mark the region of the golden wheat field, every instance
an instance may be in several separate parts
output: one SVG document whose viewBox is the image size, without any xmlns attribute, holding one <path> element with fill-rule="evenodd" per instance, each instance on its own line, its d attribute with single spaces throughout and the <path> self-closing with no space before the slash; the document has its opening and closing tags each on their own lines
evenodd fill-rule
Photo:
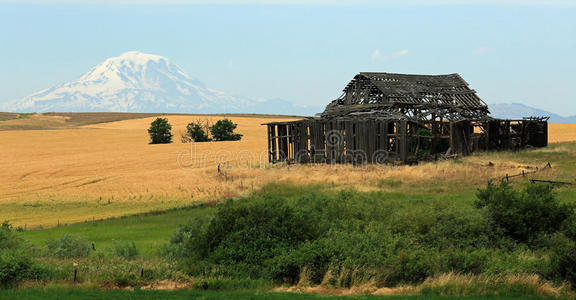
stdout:
<svg viewBox="0 0 576 300">
<path fill-rule="evenodd" d="M 268 165 L 266 153 L 266 128 L 260 124 L 270 121 L 289 120 L 295 118 L 266 116 L 234 116 L 229 118 L 238 124 L 238 131 L 244 135 L 242 141 L 186 144 L 181 142 L 179 137 L 188 122 L 200 120 L 219 120 L 219 116 L 201 116 L 169 115 L 168 118 L 173 127 L 174 143 L 163 145 L 149 145 L 147 129 L 154 117 L 143 118 L 54 129 L 57 123 L 65 123 L 66 116 L 31 116 L 28 121 L 40 127 L 47 117 L 51 130 L 0 130 L 0 220 L 9 220 L 16 225 L 32 227 L 55 225 L 189 205 L 195 203 L 246 194 L 269 182 L 284 181 L 322 183 L 333 183 L 336 188 L 353 187 L 359 189 L 387 188 L 377 185 L 379 181 L 390 179 L 406 182 L 428 182 L 432 187 L 437 181 L 454 182 L 482 182 L 489 178 L 530 168 L 525 162 L 512 159 L 507 154 L 475 155 L 457 162 L 445 161 L 434 163 L 423 163 L 418 166 L 367 166 L 363 167 L 314 165 Z M 576 124 L 550 124 L 550 142 L 576 141 Z M 16 122 L 25 127 L 27 120 L 10 120 L 2 122 Z M 484 167 L 489 161 L 495 165 L 490 168 Z M 217 171 L 220 163 L 222 173 Z"/>
</svg>

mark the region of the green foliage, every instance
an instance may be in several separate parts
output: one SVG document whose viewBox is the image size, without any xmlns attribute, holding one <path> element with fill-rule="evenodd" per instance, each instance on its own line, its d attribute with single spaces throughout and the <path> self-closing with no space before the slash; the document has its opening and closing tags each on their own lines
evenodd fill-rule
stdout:
<svg viewBox="0 0 576 300">
<path fill-rule="evenodd" d="M 0 250 L 9 249 L 14 249 L 18 247 L 21 243 L 21 240 L 13 233 L 11 224 L 7 221 L 4 221 L 0 226 Z"/>
<path fill-rule="evenodd" d="M 552 239 L 551 272 L 550 276 L 560 281 L 565 280 L 571 283 L 576 288 L 576 242 L 568 238 L 561 234 L 557 234 Z"/>
<path fill-rule="evenodd" d="M 563 224 L 562 229 L 564 233 L 566 236 L 574 241 L 576 241 L 576 211 L 571 214 L 571 215 Z"/>
<path fill-rule="evenodd" d="M 267 290 L 271 289 L 274 286 L 269 282 L 260 280 L 244 279 L 217 279 L 205 278 L 194 282 L 193 287 L 196 290 L 216 290 L 220 291 L 225 290 L 231 291 L 230 290 L 236 291 L 241 290 L 253 290 L 265 288 Z"/>
<path fill-rule="evenodd" d="M 133 273 L 129 274 L 123 273 L 118 273 L 113 275 L 113 281 L 115 285 L 115 286 L 123 288 L 123 287 L 136 286 L 139 284 L 139 280 L 137 275 Z"/>
<path fill-rule="evenodd" d="M 179 262 L 185 271 L 204 280 L 199 283 L 206 289 L 218 288 L 214 280 L 223 278 L 238 279 L 249 278 L 291 284 L 324 284 L 336 287 L 350 287 L 368 283 L 384 286 L 420 283 L 433 275 L 449 273 L 485 275 L 490 274 L 537 274 L 560 281 L 571 279 L 570 271 L 571 259 L 572 244 L 568 243 L 553 252 L 541 244 L 525 244 L 493 219 L 486 205 L 481 209 L 449 202 L 424 199 L 401 198 L 382 192 L 362 193 L 351 190 L 334 193 L 325 193 L 313 187 L 299 188 L 288 185 L 270 185 L 248 199 L 229 201 L 218 207 L 216 212 L 196 218 L 176 232 L 164 253 Z M 522 191 L 511 190 L 530 204 L 533 215 L 564 217 L 565 209 L 549 197 L 551 189 L 543 187 L 529 187 Z M 527 231 L 546 244 L 548 235 L 568 227 L 568 221 L 555 223 L 529 218 L 530 222 L 538 222 L 542 228 Z M 513 193 L 503 186 L 507 195 Z M 494 185 L 488 185 L 487 189 L 494 189 Z M 528 216 L 524 207 L 521 212 Z M 542 202 L 547 205 L 533 204 Z"/>
<path fill-rule="evenodd" d="M 223 276 L 258 278 L 293 284 L 303 280 L 311 284 L 318 284 L 326 279 L 334 285 L 348 287 L 358 283 L 376 281 L 384 284 L 417 283 L 438 272 L 456 271 L 475 273 L 483 271 L 491 253 L 473 248 L 501 244 L 491 240 L 490 226 L 478 211 L 459 211 L 449 207 L 432 208 L 421 212 L 410 210 L 411 218 L 402 217 L 403 212 L 397 203 L 386 202 L 386 195 L 381 193 L 358 193 L 354 191 L 345 191 L 335 194 L 325 194 L 306 191 L 301 197 L 291 198 L 279 196 L 275 190 L 265 191 L 254 198 L 235 202 L 228 202 L 219 208 L 215 215 L 198 218 L 175 233 L 165 252 L 169 257 L 180 259 L 185 270 L 196 276 Z M 398 225 L 400 218 L 407 225 Z"/>
<path fill-rule="evenodd" d="M 314 225 L 305 215 L 298 213 L 293 209 L 277 199 L 261 199 L 260 201 L 235 203 L 230 202 L 221 207 L 209 223 L 202 224 L 201 219 L 181 228 L 172 239 L 172 246 L 165 251 L 170 255 L 175 256 L 183 255 L 193 262 L 189 265 L 188 272 L 197 275 L 205 271 L 203 263 L 197 263 L 198 261 L 233 266 L 240 272 L 250 275 L 260 275 L 266 261 L 274 257 L 286 248 L 295 247 L 304 242 L 313 238 L 316 233 Z"/>
<path fill-rule="evenodd" d="M 57 239 L 52 239 L 47 241 L 48 254 L 55 257 L 62 258 L 73 258 L 86 257 L 89 255 L 90 249 L 88 243 L 83 239 L 77 236 L 69 234 L 65 234 Z"/>
<path fill-rule="evenodd" d="M 192 260 L 199 260 L 203 258 L 199 254 L 201 253 L 202 249 L 201 249 L 204 237 L 207 227 L 210 222 L 211 216 L 197 216 L 188 223 L 180 226 L 180 227 L 173 235 L 170 241 L 170 243 L 163 248 L 162 252 L 164 256 L 174 259 L 178 258 L 187 257 Z"/>
<path fill-rule="evenodd" d="M 522 191 L 515 191 L 507 182 L 503 181 L 497 185 L 490 182 L 485 189 L 480 189 L 477 194 L 478 200 L 476 203 L 477 207 L 485 209 L 491 221 L 497 226 L 503 230 L 506 235 L 521 242 L 534 242 L 539 238 L 540 234 L 548 234 L 558 231 L 566 220 L 573 214 L 573 210 L 568 206 L 559 203 L 555 197 L 551 185 L 543 184 L 530 184 Z"/>
<path fill-rule="evenodd" d="M 0 287 L 6 288 L 7 287 L 13 287 L 17 285 L 21 280 L 27 279 L 29 271 L 31 270 L 33 264 L 30 258 L 16 250 L 11 249 L 9 250 L 4 250 L 0 251 Z"/>
<path fill-rule="evenodd" d="M 171 126 L 166 118 L 157 118 L 152 122 L 148 131 L 150 138 L 150 144 L 164 144 L 172 142 L 172 135 L 171 131 L 172 127 Z"/>
<path fill-rule="evenodd" d="M 234 133 L 234 131 L 237 127 L 237 124 L 233 123 L 230 119 L 224 119 L 218 121 L 212 126 L 210 130 L 213 137 L 216 141 L 233 141 L 240 140 L 243 134 Z"/>
<path fill-rule="evenodd" d="M 17 237 L 12 230 L 12 226 L 7 222 L 3 222 L 0 227 L 0 288 L 8 288 L 16 286 L 22 281 L 28 279 L 42 279 L 48 272 L 39 266 L 30 258 L 30 254 L 27 248 L 23 245 L 23 241 Z"/>
<path fill-rule="evenodd" d="M 191 141 L 198 142 L 206 142 L 211 140 L 208 136 L 207 132 L 205 131 L 203 126 L 199 123 L 190 122 L 186 127 L 186 132 L 182 139 L 182 140 L 187 142 Z"/>
<path fill-rule="evenodd" d="M 421 151 L 423 150 L 429 152 L 431 143 L 431 138 L 427 138 L 432 136 L 432 135 L 431 131 L 426 128 L 418 128 L 415 134 L 423 137 L 418 137 Z"/>
<path fill-rule="evenodd" d="M 132 259 L 136 258 L 138 256 L 139 252 L 134 241 L 130 241 L 132 242 L 116 242 L 114 243 L 113 252 L 116 256 L 131 260 Z"/>
</svg>

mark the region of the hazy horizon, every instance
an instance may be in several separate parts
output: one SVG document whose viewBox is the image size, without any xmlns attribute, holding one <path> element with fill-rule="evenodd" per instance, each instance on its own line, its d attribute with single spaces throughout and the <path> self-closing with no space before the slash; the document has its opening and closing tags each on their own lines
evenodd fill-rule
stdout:
<svg viewBox="0 0 576 300">
<path fill-rule="evenodd" d="M 0 93 L 0 102 L 16 99 L 49 87 L 72 80 L 106 59 L 133 50 L 165 56 L 189 74 L 213 88 L 248 97 L 280 98 L 302 105 L 323 106 L 340 95 L 342 89 L 357 72 L 374 71 L 399 73 L 434 74 L 459 73 L 487 104 L 517 102 L 564 116 L 576 115 L 576 103 L 571 88 L 576 85 L 576 76 L 572 73 L 576 68 L 576 4 L 572 1 L 529 1 L 523 4 L 519 1 L 471 1 L 459 5 L 452 1 L 431 1 L 390 2 L 362 1 L 355 5 L 349 1 L 313 1 L 309 4 L 303 1 L 220 1 L 214 5 L 201 1 L 169 1 L 167 5 L 156 1 L 123 0 L 120 5 L 87 1 L 27 1 L 23 4 L 0 0 L 0 79 L 4 83 Z"/>
</svg>

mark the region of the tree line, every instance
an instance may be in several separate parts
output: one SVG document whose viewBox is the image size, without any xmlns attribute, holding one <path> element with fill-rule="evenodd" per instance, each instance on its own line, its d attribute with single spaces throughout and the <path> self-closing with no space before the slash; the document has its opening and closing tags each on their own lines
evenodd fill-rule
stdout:
<svg viewBox="0 0 576 300">
<path fill-rule="evenodd" d="M 213 123 L 208 120 L 198 120 L 194 122 L 190 122 L 186 127 L 186 131 L 180 135 L 182 143 L 197 142 L 220 141 L 236 141 L 241 139 L 243 135 L 235 132 L 238 125 L 226 118 Z M 150 138 L 150 144 L 164 144 L 171 143 L 173 137 L 171 124 L 168 122 L 167 118 L 156 118 L 151 124 L 148 130 Z"/>
</svg>

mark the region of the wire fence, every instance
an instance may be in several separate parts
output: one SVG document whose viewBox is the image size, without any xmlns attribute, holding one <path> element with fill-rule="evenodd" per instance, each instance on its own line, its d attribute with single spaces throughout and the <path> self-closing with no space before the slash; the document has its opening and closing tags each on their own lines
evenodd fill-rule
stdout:
<svg viewBox="0 0 576 300">
<path fill-rule="evenodd" d="M 502 181 L 509 181 L 514 178 L 519 177 L 525 177 L 531 174 L 534 174 L 540 171 L 553 168 L 550 162 L 548 162 L 541 168 L 540 168 L 536 166 L 534 170 L 532 171 L 528 171 L 522 170 L 520 173 L 511 175 L 507 173 L 506 172 L 506 176 L 494 178 L 496 179 L 500 179 Z M 529 179 L 529 180 L 532 184 L 539 183 L 547 183 L 557 185 L 570 185 L 575 184 L 571 182 L 559 181 L 547 180 L 533 179 Z"/>
</svg>

